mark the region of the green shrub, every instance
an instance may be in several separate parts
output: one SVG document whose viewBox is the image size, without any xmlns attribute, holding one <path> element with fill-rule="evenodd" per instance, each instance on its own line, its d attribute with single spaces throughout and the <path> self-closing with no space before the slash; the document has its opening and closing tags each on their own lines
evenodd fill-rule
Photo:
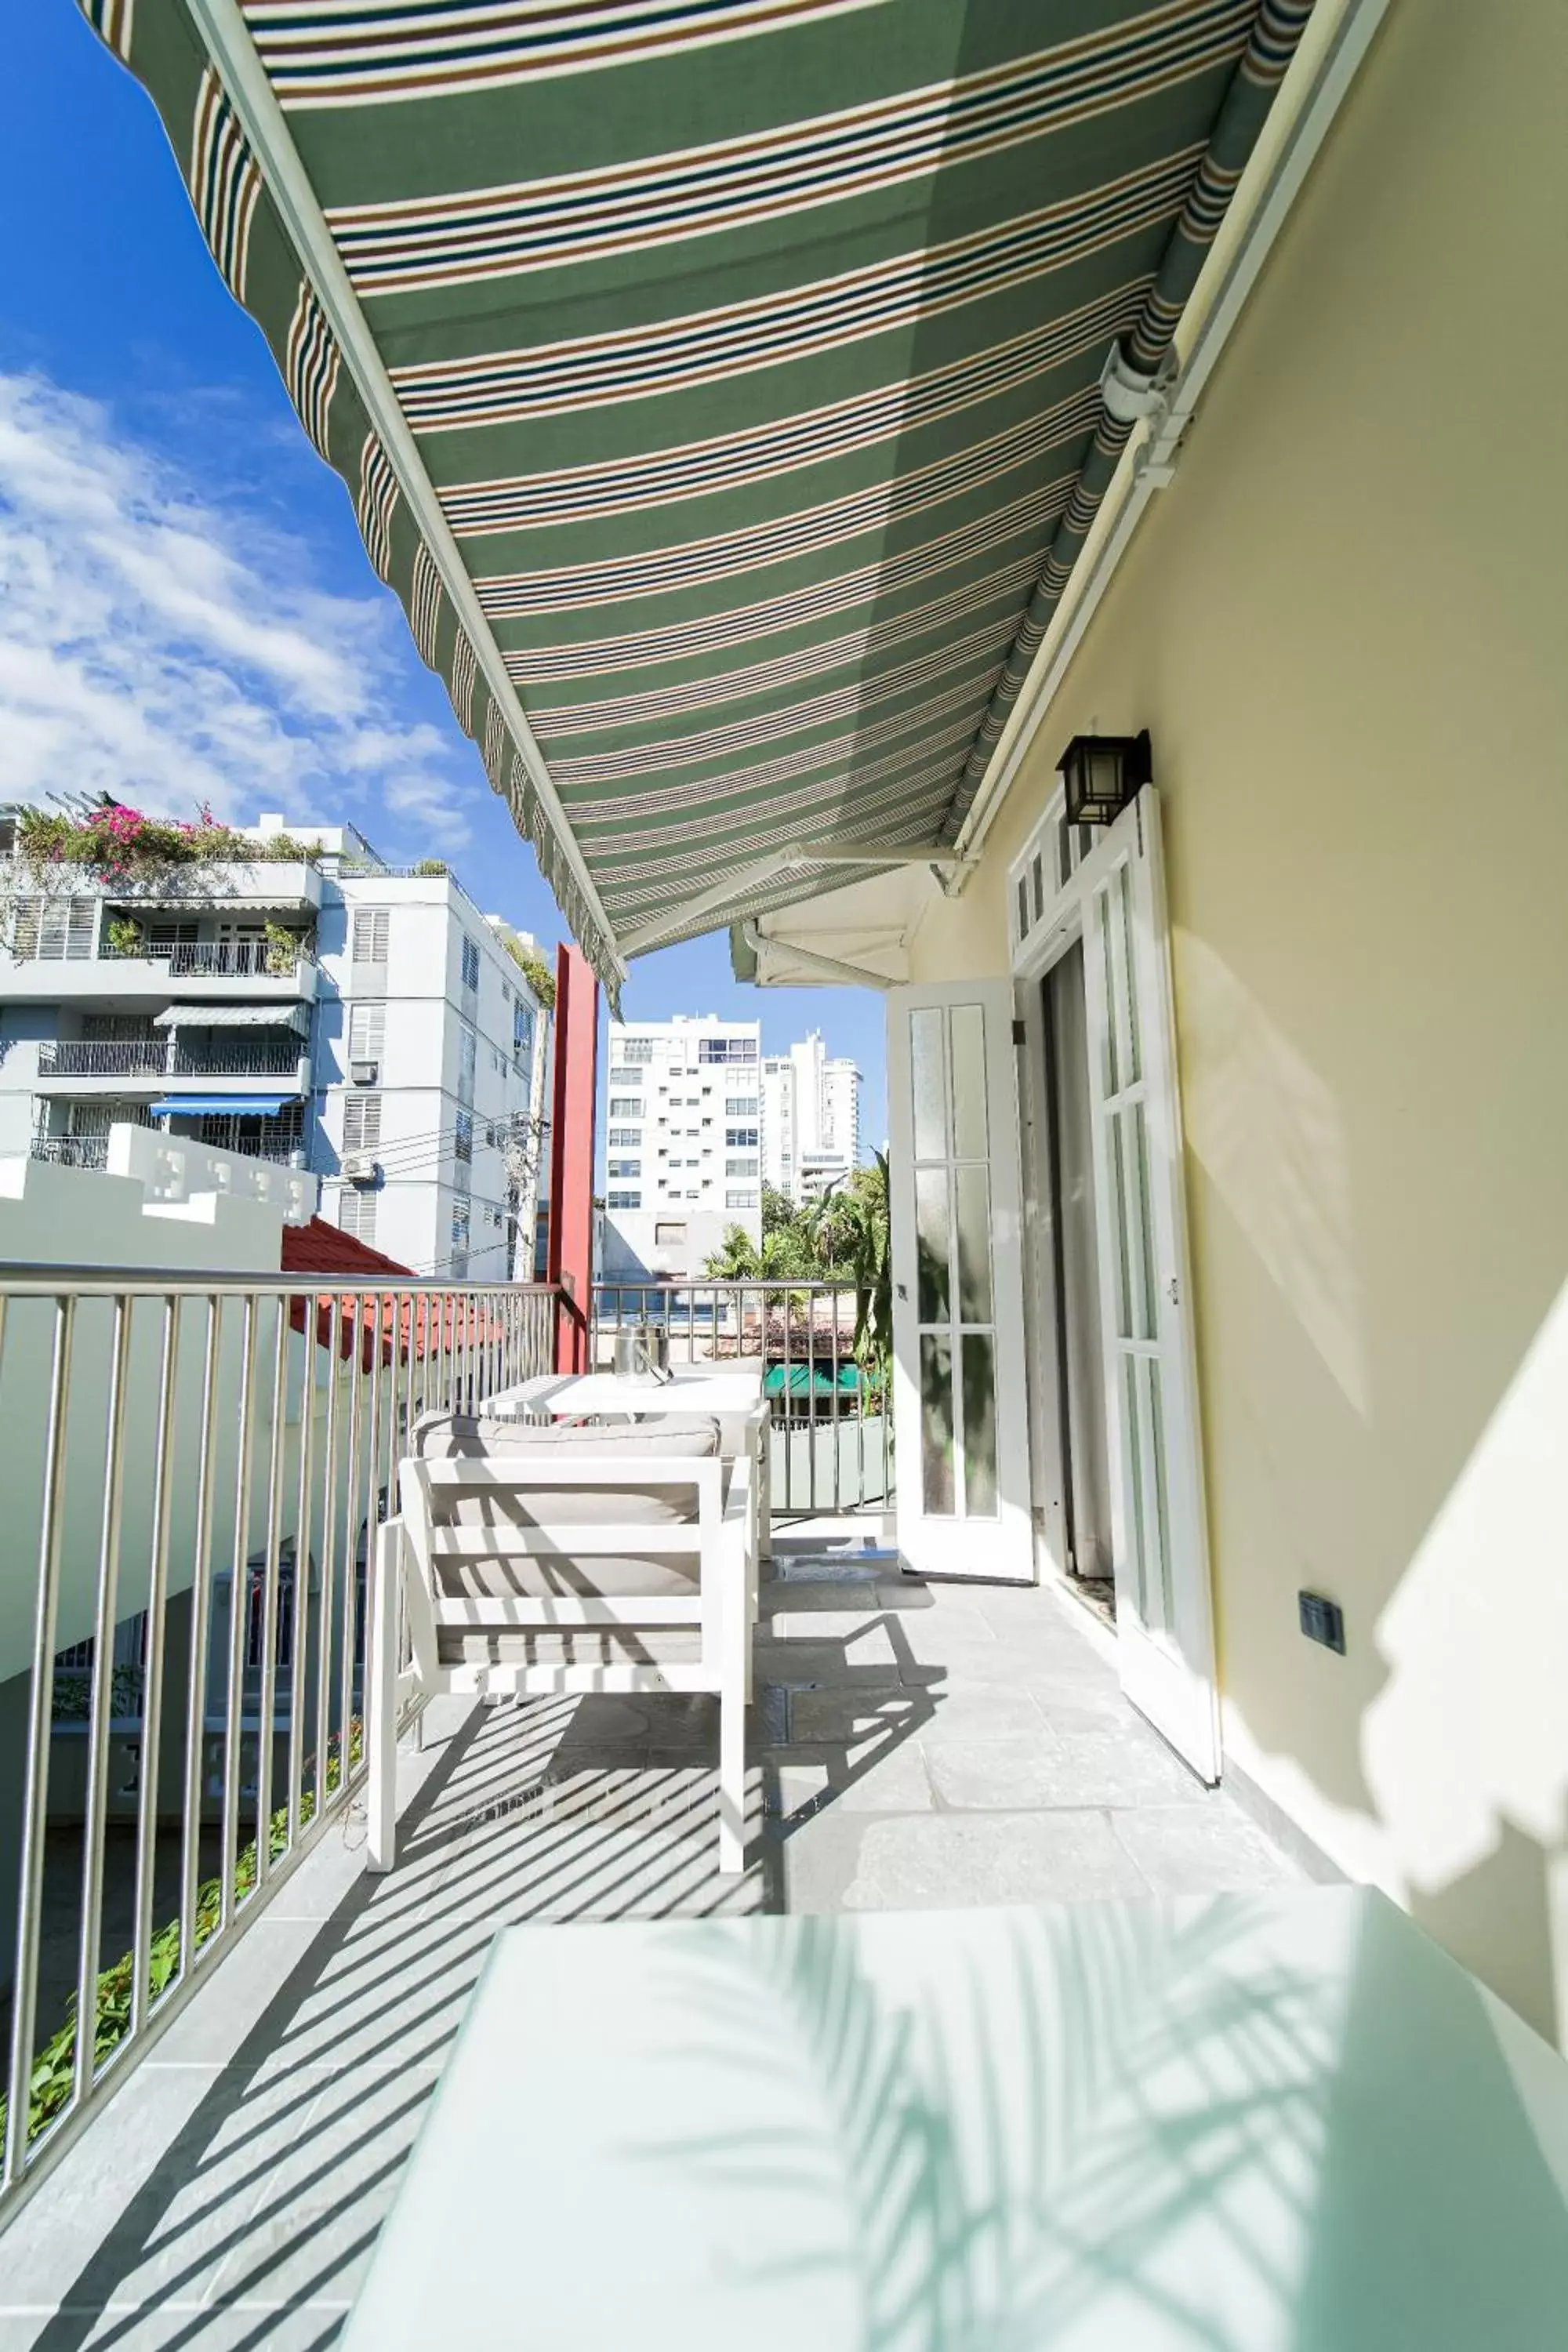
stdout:
<svg viewBox="0 0 1568 2352">
<path fill-rule="evenodd" d="M 137 957 L 142 952 L 144 938 L 142 925 L 132 918 L 118 917 L 110 919 L 106 926 L 105 937 L 111 953 L 118 957 Z"/>
<path fill-rule="evenodd" d="M 318 851 L 283 833 L 256 842 L 216 820 L 205 806 L 191 822 L 150 817 L 135 810 L 116 804 L 93 810 L 84 816 L 32 809 L 24 810 L 17 820 L 16 850 L 19 863 L 38 878 L 62 866 L 83 869 L 104 880 L 132 883 L 152 879 L 170 870 L 234 863 L 316 862 Z"/>
<path fill-rule="evenodd" d="M 513 961 L 523 973 L 536 999 L 545 1009 L 552 1009 L 555 1002 L 555 981 L 546 959 L 537 949 L 526 948 L 513 937 L 506 937 L 502 941 Z"/>
</svg>

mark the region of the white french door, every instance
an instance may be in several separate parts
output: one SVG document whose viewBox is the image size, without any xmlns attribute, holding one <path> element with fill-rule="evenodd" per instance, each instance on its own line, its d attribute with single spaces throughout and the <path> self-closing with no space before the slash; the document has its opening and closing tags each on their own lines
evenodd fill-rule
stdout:
<svg viewBox="0 0 1568 2352">
<path fill-rule="evenodd" d="M 988 981 L 896 988 L 888 995 L 897 1527 L 902 1559 L 917 1573 L 1027 1580 L 1034 1575 L 1026 1402 L 1018 1117 L 1011 982 Z"/>
<path fill-rule="evenodd" d="M 1072 879 L 1082 910 L 1103 1355 L 1110 1473 L 1119 1663 L 1126 1694 L 1205 1780 L 1218 1780 L 1219 1754 L 1211 1601 L 1191 1309 L 1173 1009 L 1158 798 L 1147 786 L 1079 865 Z"/>
</svg>

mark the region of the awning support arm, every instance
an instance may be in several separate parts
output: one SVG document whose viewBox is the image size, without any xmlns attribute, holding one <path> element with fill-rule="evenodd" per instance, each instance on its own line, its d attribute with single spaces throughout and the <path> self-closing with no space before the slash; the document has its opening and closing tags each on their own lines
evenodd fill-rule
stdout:
<svg viewBox="0 0 1568 2352">
<path fill-rule="evenodd" d="M 948 874 L 973 863 L 953 850 L 887 848 L 872 844 L 835 844 L 828 847 L 796 842 L 703 891 L 679 908 L 618 936 L 621 951 L 628 959 L 647 953 L 687 931 L 703 917 L 799 868 L 931 866 Z"/>
<path fill-rule="evenodd" d="M 820 954 L 790 942 L 767 940 L 761 933 L 754 920 L 746 920 L 741 927 L 743 938 L 758 958 L 757 982 L 765 984 L 763 965 L 763 950 L 777 944 L 793 962 L 837 984 L 867 986 L 883 992 L 899 984 L 888 976 L 861 966 Z"/>
</svg>

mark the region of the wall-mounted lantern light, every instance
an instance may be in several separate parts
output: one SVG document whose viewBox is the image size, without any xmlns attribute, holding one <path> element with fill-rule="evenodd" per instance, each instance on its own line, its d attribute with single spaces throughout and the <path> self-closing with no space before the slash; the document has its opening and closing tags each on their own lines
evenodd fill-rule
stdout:
<svg viewBox="0 0 1568 2352">
<path fill-rule="evenodd" d="M 1147 730 L 1133 737 L 1076 736 L 1058 761 L 1065 781 L 1066 819 L 1071 824 L 1110 824 L 1152 777 L 1151 743 Z"/>
</svg>

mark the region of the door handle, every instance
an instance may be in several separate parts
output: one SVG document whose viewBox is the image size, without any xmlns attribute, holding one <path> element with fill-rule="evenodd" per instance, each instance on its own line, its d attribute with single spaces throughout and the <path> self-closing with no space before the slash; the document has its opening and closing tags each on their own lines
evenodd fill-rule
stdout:
<svg viewBox="0 0 1568 2352">
<path fill-rule="evenodd" d="M 901 1282 L 897 1285 L 898 1297 L 907 1301 L 909 1295 L 907 1285 Z"/>
</svg>

